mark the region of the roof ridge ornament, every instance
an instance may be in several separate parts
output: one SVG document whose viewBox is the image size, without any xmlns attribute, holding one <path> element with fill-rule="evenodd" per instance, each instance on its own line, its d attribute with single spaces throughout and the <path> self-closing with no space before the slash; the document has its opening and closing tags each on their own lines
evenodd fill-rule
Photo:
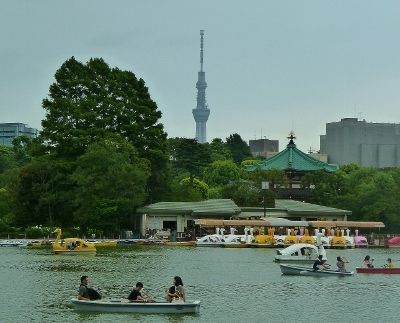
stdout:
<svg viewBox="0 0 400 323">
<path fill-rule="evenodd" d="M 294 131 L 290 131 L 289 136 L 288 135 L 287 139 L 290 139 L 289 144 L 290 145 L 295 145 L 293 139 L 296 139 L 296 137 L 294 133 Z"/>
</svg>

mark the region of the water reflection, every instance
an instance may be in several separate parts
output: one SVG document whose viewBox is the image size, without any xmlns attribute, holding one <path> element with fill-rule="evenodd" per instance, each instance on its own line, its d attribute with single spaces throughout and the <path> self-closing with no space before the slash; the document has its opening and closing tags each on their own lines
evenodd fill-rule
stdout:
<svg viewBox="0 0 400 323">
<path fill-rule="evenodd" d="M 0 293 L 0 322 L 25 322 L 27 317 L 31 322 L 74 322 L 78 321 L 109 322 L 135 320 L 149 322 L 221 322 L 260 321 L 281 322 L 282 318 L 299 322 L 320 322 L 321 317 L 330 322 L 350 322 L 355 320 L 390 322 L 397 322 L 398 310 L 397 298 L 393 296 L 400 293 L 400 275 L 356 275 L 352 277 L 311 277 L 281 276 L 278 265 L 272 262 L 274 255 L 272 250 L 243 249 L 227 250 L 220 248 L 175 248 L 144 246 L 103 249 L 94 257 L 66 257 L 53 255 L 50 250 L 37 250 L 6 248 L 0 250 L 0 283 L 3 291 L 12 291 L 12 293 Z M 188 298 L 202 300 L 200 315 L 159 315 L 92 313 L 76 313 L 68 301 L 78 293 L 80 275 L 89 274 L 92 287 L 99 288 L 104 297 L 118 298 L 126 297 L 137 281 L 144 282 L 146 293 L 161 300 L 175 275 L 180 275 L 183 279 Z M 377 249 L 373 250 L 328 250 L 328 258 L 332 260 L 341 254 L 352 262 L 347 267 L 352 270 L 362 262 L 366 252 L 375 258 L 377 264 L 384 263 L 389 254 L 395 259 L 399 257 L 400 250 Z"/>
</svg>

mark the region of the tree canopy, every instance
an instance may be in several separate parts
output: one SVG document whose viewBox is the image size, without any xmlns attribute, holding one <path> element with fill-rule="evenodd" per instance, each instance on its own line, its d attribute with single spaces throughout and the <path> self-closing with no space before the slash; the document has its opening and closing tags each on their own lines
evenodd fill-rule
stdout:
<svg viewBox="0 0 400 323">
<path fill-rule="evenodd" d="M 64 158 L 77 158 L 82 155 L 90 144 L 106 137 L 111 134 L 118 134 L 135 147 L 140 157 L 150 160 L 151 172 L 149 187 L 154 189 L 154 196 L 163 185 L 167 159 L 166 150 L 166 134 L 160 121 L 161 115 L 156 104 L 151 98 L 144 81 L 138 78 L 131 72 L 109 67 L 102 58 L 92 58 L 85 65 L 72 57 L 62 64 L 55 74 L 56 82 L 50 86 L 49 96 L 43 100 L 42 106 L 46 111 L 46 116 L 42 123 L 43 130 L 40 135 L 43 139 L 49 151 Z"/>
<path fill-rule="evenodd" d="M 231 153 L 234 162 L 239 165 L 245 159 L 252 156 L 251 153 L 250 149 L 247 143 L 243 140 L 239 134 L 236 133 L 232 134 L 227 138 L 226 139 L 226 143 Z"/>
<path fill-rule="evenodd" d="M 74 203 L 76 207 L 74 212 L 75 222 L 84 227 L 101 228 L 113 232 L 118 232 L 121 223 L 128 223 L 130 218 L 133 214 L 136 207 L 142 205 L 146 198 L 145 184 L 149 175 L 149 166 L 147 160 L 139 158 L 133 146 L 123 140 L 117 140 L 113 139 L 105 139 L 95 143 L 90 144 L 85 154 L 78 158 L 76 171 L 72 174 L 72 178 L 76 185 Z"/>
</svg>

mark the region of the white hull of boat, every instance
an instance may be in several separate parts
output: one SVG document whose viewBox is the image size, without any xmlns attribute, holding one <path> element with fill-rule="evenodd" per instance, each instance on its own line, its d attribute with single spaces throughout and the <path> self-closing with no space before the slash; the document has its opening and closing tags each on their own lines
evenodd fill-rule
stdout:
<svg viewBox="0 0 400 323">
<path fill-rule="evenodd" d="M 197 247 L 222 247 L 223 245 L 223 243 L 202 243 L 196 242 L 195 245 Z"/>
<path fill-rule="evenodd" d="M 313 268 L 298 266 L 281 264 L 280 266 L 282 274 L 287 275 L 313 276 L 321 277 L 334 276 L 351 276 L 355 273 L 353 272 L 342 272 L 331 270 L 320 270 L 314 271 Z"/>
<path fill-rule="evenodd" d="M 183 303 L 169 303 L 165 302 L 161 303 L 150 303 L 132 302 L 128 302 L 125 300 L 115 299 L 107 300 L 89 301 L 79 300 L 75 298 L 71 300 L 75 310 L 79 311 L 90 312 L 124 313 L 135 313 L 158 314 L 168 314 L 191 313 L 198 313 L 200 309 L 200 301 L 196 301 Z"/>
<path fill-rule="evenodd" d="M 284 263 L 295 263 L 308 264 L 312 264 L 317 260 L 315 259 L 311 259 L 310 257 L 306 256 L 287 256 L 281 255 L 279 256 L 275 256 L 275 262 Z"/>
</svg>

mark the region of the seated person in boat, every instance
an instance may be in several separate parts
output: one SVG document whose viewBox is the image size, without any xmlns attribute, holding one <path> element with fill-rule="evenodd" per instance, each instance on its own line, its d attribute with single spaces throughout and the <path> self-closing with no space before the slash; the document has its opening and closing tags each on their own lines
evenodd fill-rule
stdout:
<svg viewBox="0 0 400 323">
<path fill-rule="evenodd" d="M 350 262 L 346 259 L 346 258 L 338 256 L 337 258 L 337 262 L 336 264 L 338 269 L 336 270 L 339 272 L 347 272 L 346 267 L 345 269 L 345 264 Z"/>
<path fill-rule="evenodd" d="M 143 283 L 139 282 L 137 282 L 135 287 L 130 293 L 128 297 L 128 300 L 135 302 L 154 302 L 154 300 L 149 297 L 145 296 L 141 294 L 141 290 L 143 289 Z"/>
<path fill-rule="evenodd" d="M 96 300 L 101 299 L 101 295 L 95 290 L 91 288 L 88 287 L 89 280 L 88 276 L 82 276 L 81 279 L 81 283 L 79 288 L 79 292 L 78 299 L 81 300 Z"/>
<path fill-rule="evenodd" d="M 183 287 L 183 283 L 181 277 L 175 275 L 174 280 L 174 285 L 168 289 L 167 288 L 165 298 L 167 302 L 180 302 L 185 302 L 186 300 L 185 291 Z"/>
<path fill-rule="evenodd" d="M 313 266 L 313 270 L 315 271 L 323 269 L 329 269 L 330 265 L 326 264 L 326 260 L 324 260 L 322 255 L 319 255 L 317 260 L 314 262 Z"/>
<path fill-rule="evenodd" d="M 391 258 L 389 258 L 388 257 L 387 262 L 384 266 L 386 268 L 395 268 L 396 266 L 394 262 L 393 262 Z"/>
<path fill-rule="evenodd" d="M 374 259 L 372 257 L 371 259 L 369 255 L 368 255 L 366 256 L 365 257 L 363 263 L 363 267 L 366 268 L 374 268 L 373 263 Z"/>
<path fill-rule="evenodd" d="M 172 302 L 173 297 L 174 299 L 175 293 L 175 285 L 172 286 L 168 289 L 165 290 L 165 300 L 168 302 Z"/>
</svg>

